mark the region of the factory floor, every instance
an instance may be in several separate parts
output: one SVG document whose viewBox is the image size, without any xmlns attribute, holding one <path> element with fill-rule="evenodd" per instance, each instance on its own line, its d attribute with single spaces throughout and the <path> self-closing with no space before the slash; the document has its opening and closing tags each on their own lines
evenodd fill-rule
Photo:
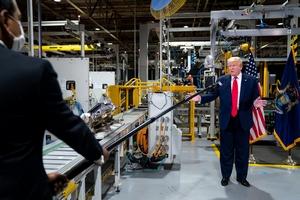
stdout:
<svg viewBox="0 0 300 200">
<path fill-rule="evenodd" d="M 205 135 L 201 138 L 195 138 L 197 142 L 192 142 L 183 138 L 180 169 L 178 165 L 174 165 L 170 171 L 162 168 L 158 169 L 152 169 L 132 170 L 127 165 L 122 172 L 120 190 L 118 193 L 114 187 L 109 187 L 103 196 L 103 200 L 154 200 L 158 199 L 169 200 L 275 200 L 300 199 L 300 167 L 298 164 L 294 166 L 281 163 L 269 163 L 268 159 L 277 162 L 276 159 L 284 161 L 288 156 L 288 152 L 283 151 L 279 146 L 273 147 L 266 145 L 261 145 L 253 146 L 253 153 L 257 151 L 258 158 L 264 161 L 263 164 L 250 164 L 247 179 L 251 185 L 249 188 L 243 186 L 236 181 L 236 173 L 234 169 L 229 183 L 226 187 L 220 185 L 221 177 L 218 153 L 218 149 L 219 141 L 211 141 L 206 139 Z M 299 157 L 299 147 L 295 147 L 291 152 Z M 276 148 L 278 151 L 270 151 L 269 148 Z M 275 155 L 268 156 L 267 152 Z M 280 152 L 277 156 L 275 152 Z M 276 158 L 280 154 L 281 158 Z"/>
</svg>

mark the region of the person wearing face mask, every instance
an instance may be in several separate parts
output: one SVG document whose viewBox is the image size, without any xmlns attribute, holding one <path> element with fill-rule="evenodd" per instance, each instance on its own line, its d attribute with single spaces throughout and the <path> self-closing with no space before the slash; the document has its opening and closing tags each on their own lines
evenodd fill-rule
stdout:
<svg viewBox="0 0 300 200">
<path fill-rule="evenodd" d="M 19 21 L 12 16 L 10 14 L 9 17 L 10 18 L 14 21 L 19 25 L 20 32 L 20 36 L 17 37 L 11 32 L 8 33 L 13 37 L 13 43 L 11 49 L 11 50 L 16 51 L 20 51 L 23 47 L 25 43 L 26 40 L 25 39 L 23 28 L 20 21 Z"/>
<path fill-rule="evenodd" d="M 0 103 L 0 140 L 1 144 L 0 153 L 0 179 L 2 182 L 0 185 L 0 200 L 33 200 L 38 199 L 49 200 L 63 189 L 68 181 L 67 176 L 56 173 L 46 174 L 43 164 L 42 152 L 44 133 L 47 130 L 55 135 L 87 159 L 94 162 L 97 165 L 101 165 L 100 158 L 104 155 L 104 161 L 108 159 L 110 153 L 100 145 L 82 119 L 72 113 L 63 100 L 61 91 L 57 79 L 57 75 L 48 61 L 23 55 L 15 51 L 20 51 L 25 42 L 24 32 L 20 22 L 21 14 L 15 0 L 0 0 L 0 90 L 1 94 Z"/>
</svg>

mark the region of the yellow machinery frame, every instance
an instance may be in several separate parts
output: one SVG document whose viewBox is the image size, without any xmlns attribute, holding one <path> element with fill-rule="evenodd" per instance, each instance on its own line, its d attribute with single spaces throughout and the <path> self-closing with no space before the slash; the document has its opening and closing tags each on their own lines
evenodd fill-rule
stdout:
<svg viewBox="0 0 300 200">
<path fill-rule="evenodd" d="M 108 96 L 112 101 L 118 108 L 116 110 L 114 114 L 118 114 L 122 112 L 121 108 L 123 105 L 125 111 L 133 107 L 136 107 L 140 105 L 142 100 L 142 97 L 146 95 L 149 91 L 153 92 L 164 91 L 180 92 L 195 93 L 195 86 L 177 86 L 172 83 L 163 77 L 162 83 L 158 82 L 143 82 L 139 79 L 133 78 L 124 85 L 114 85 L 108 86 Z M 181 136 L 187 137 L 191 137 L 191 141 L 195 143 L 194 130 L 194 126 L 195 104 L 193 101 L 190 101 L 190 116 L 189 120 L 190 124 L 190 129 L 189 127 L 190 132 Z M 173 99 L 176 101 L 179 101 L 177 99 Z"/>
</svg>

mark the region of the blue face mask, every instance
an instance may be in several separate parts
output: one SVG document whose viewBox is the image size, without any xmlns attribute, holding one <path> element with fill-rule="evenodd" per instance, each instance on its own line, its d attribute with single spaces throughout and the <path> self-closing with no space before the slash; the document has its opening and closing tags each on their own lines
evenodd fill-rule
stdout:
<svg viewBox="0 0 300 200">
<path fill-rule="evenodd" d="M 14 34 L 9 31 L 9 33 L 13 38 L 13 44 L 11 48 L 11 50 L 16 51 L 20 51 L 23 47 L 25 43 L 26 40 L 24 34 L 23 28 L 19 20 L 18 22 L 14 17 L 10 16 L 10 18 L 14 20 L 15 22 L 19 24 L 20 29 L 20 33 L 21 33 L 19 37 L 16 37 Z"/>
</svg>

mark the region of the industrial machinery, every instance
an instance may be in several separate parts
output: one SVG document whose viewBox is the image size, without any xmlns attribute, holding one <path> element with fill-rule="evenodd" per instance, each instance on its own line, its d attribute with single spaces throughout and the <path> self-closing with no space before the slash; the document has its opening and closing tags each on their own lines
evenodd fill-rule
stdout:
<svg viewBox="0 0 300 200">
<path fill-rule="evenodd" d="M 90 109 L 96 105 L 98 103 L 102 101 L 102 97 L 107 94 L 107 90 L 108 86 L 113 85 L 115 85 L 115 72 L 111 71 L 93 71 L 89 72 L 89 99 L 90 97 L 89 103 L 89 107 Z"/>
<path fill-rule="evenodd" d="M 102 187 L 101 182 L 109 175 L 113 172 L 115 178 L 114 187 L 119 191 L 120 183 L 120 176 L 119 169 L 121 168 L 120 163 L 122 159 L 126 158 L 123 150 L 125 147 L 123 142 L 120 143 L 112 149 L 112 160 L 106 162 L 103 166 L 99 167 L 91 164 L 75 173 L 76 167 L 87 161 L 79 154 L 62 141 L 58 140 L 48 145 L 45 145 L 43 149 L 43 161 L 46 173 L 56 172 L 69 175 L 70 182 L 67 188 L 62 193 L 57 196 L 57 199 L 88 199 L 92 197 L 100 200 L 102 195 Z M 105 148 L 109 148 L 110 145 L 135 128 L 135 124 L 140 124 L 145 120 L 147 109 L 134 108 L 134 109 L 129 110 L 122 114 L 113 117 L 115 121 L 122 120 L 122 125 L 117 128 L 113 128 L 113 124 L 111 129 L 104 131 L 108 134 L 98 142 Z"/>
<path fill-rule="evenodd" d="M 74 114 L 79 116 L 83 113 L 88 111 L 91 108 L 89 104 L 89 58 L 46 58 L 52 65 L 54 69 L 58 76 L 57 78 L 59 85 L 61 89 L 62 95 L 66 103 L 73 112 Z M 45 144 L 58 140 L 59 139 L 47 131 L 46 130 L 45 137 Z"/>
<path fill-rule="evenodd" d="M 57 141 L 50 145 L 45 145 L 43 152 L 43 162 L 47 173 L 54 172 L 65 173 L 71 181 L 66 189 L 59 195 L 58 199 L 79 199 L 81 200 L 90 198 L 91 196 L 97 199 L 101 199 L 101 183 L 100 179 L 104 177 L 110 170 L 114 169 L 115 181 L 114 185 L 119 192 L 120 183 L 120 159 L 124 154 L 124 142 L 141 130 L 156 121 L 159 125 L 160 135 L 156 140 L 156 135 L 152 138 L 149 147 L 155 146 L 155 150 L 152 156 L 163 156 L 166 164 L 172 165 L 176 156 L 180 154 L 180 150 L 176 152 L 176 147 L 180 149 L 180 140 L 181 132 L 173 126 L 171 128 L 172 120 L 172 115 L 170 111 L 182 104 L 188 101 L 197 95 L 210 89 L 218 87 L 217 83 L 205 89 L 186 98 L 174 105 L 170 99 L 172 96 L 170 92 L 166 93 L 156 93 L 155 100 L 151 99 L 153 106 L 158 108 L 151 111 L 153 116 L 146 119 L 145 115 L 148 111 L 145 109 L 137 108 L 127 111 L 122 115 L 123 125 L 112 131 L 100 141 L 101 145 L 111 151 L 115 148 L 114 155 L 114 166 L 106 168 L 105 173 L 102 173 L 100 167 L 94 166 L 92 162 L 86 160 L 80 155 L 79 155 L 61 141 Z M 86 179 L 92 175 L 93 183 L 94 183 L 90 188 L 86 188 Z M 114 117 L 116 120 L 120 119 L 120 115 Z M 154 124 L 156 130 L 157 125 Z M 135 125 L 140 124 L 139 127 Z"/>
<path fill-rule="evenodd" d="M 148 140 L 148 153 L 152 151 L 153 160 L 163 160 L 163 165 L 165 169 L 170 169 L 176 160 L 180 156 L 181 148 L 181 139 L 182 131 L 175 126 L 177 125 L 173 125 L 173 112 L 168 112 L 163 116 L 156 120 L 156 122 L 149 125 Z M 148 93 L 148 113 L 150 118 L 167 109 L 173 106 L 173 96 L 172 92 L 160 92 L 156 93 Z"/>
<path fill-rule="evenodd" d="M 98 103 L 91 109 L 86 113 L 83 114 L 82 117 L 85 122 L 91 130 L 91 131 L 95 133 L 104 132 L 110 130 L 114 122 L 116 122 L 113 118 L 113 114 L 116 109 L 116 107 L 108 97 L 104 94 L 103 95 L 103 101 L 99 103 Z"/>
<path fill-rule="evenodd" d="M 173 123 L 173 112 L 170 112 L 179 106 L 186 102 L 187 102 L 195 96 L 208 91 L 213 90 L 221 85 L 220 83 L 216 84 L 213 84 L 201 91 L 189 96 L 185 98 L 173 106 L 173 96 L 172 92 L 153 92 L 148 93 L 148 105 L 149 119 L 139 126 L 132 131 L 139 131 L 137 138 L 137 150 L 141 153 L 141 157 L 137 157 L 130 152 L 129 151 L 128 156 L 131 162 L 141 164 L 145 167 L 154 167 L 162 166 L 166 169 L 171 169 L 174 163 L 180 166 L 180 162 L 178 162 L 180 159 L 181 143 L 181 139 L 182 133 L 180 129 L 176 127 Z M 148 134 L 144 129 L 148 124 L 149 125 Z M 194 106 L 193 101 L 190 105 Z M 195 118 L 192 114 L 191 118 Z M 132 133 L 128 133 L 129 136 Z"/>
</svg>

